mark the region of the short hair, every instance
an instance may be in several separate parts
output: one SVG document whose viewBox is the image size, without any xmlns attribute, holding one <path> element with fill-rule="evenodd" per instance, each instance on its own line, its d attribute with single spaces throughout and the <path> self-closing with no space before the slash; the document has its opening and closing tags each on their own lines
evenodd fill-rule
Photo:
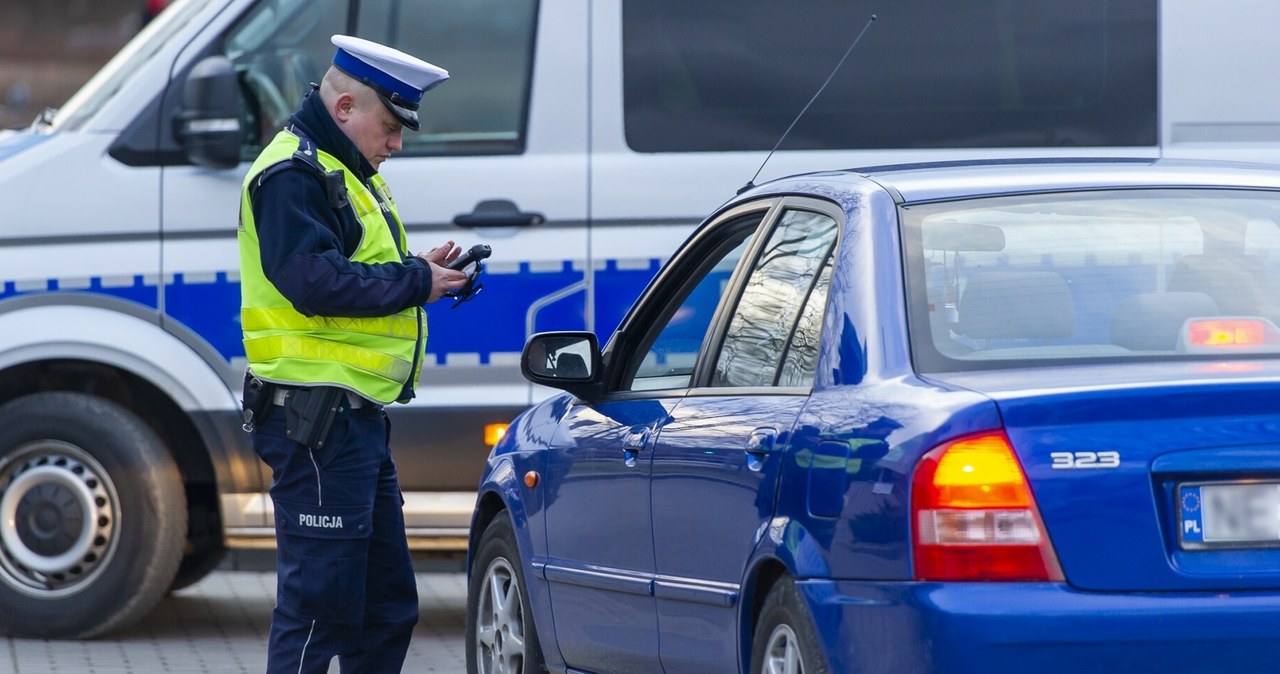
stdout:
<svg viewBox="0 0 1280 674">
<path fill-rule="evenodd" d="M 342 93 L 350 93 L 361 108 L 371 105 L 381 106 L 381 103 L 373 89 L 334 66 L 330 66 L 323 77 L 320 87 L 320 94 L 327 107 L 331 106 Z"/>
</svg>

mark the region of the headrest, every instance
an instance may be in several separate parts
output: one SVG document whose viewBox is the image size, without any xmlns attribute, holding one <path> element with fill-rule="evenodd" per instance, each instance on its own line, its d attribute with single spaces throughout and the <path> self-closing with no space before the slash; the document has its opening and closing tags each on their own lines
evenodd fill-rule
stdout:
<svg viewBox="0 0 1280 674">
<path fill-rule="evenodd" d="M 1188 318 L 1219 315 L 1218 306 L 1210 296 L 1202 292 L 1165 292 L 1161 293 L 1140 293 L 1125 298 L 1116 304 L 1111 326 L 1111 343 L 1128 349 L 1142 351 L 1173 351 L 1176 347 L 1179 333 Z"/>
<path fill-rule="evenodd" d="M 1054 272 L 1002 272 L 979 272 L 969 276 L 957 307 L 959 320 L 953 329 L 959 334 L 978 339 L 1043 339 L 1069 337 L 1075 333 L 1075 305 L 1069 289 L 1062 276 Z"/>
</svg>

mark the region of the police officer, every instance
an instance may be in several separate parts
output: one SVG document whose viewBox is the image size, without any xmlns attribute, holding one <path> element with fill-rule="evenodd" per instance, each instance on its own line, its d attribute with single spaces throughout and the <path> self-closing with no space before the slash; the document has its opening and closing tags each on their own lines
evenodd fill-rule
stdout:
<svg viewBox="0 0 1280 674">
<path fill-rule="evenodd" d="M 243 184 L 239 234 L 244 345 L 249 364 L 245 390 L 246 423 L 256 452 L 273 470 L 272 496 L 276 519 L 278 582 L 268 652 L 268 672 L 325 672 L 336 655 L 344 672 L 400 671 L 418 614 L 415 578 L 406 540 L 398 479 L 389 448 L 389 424 L 382 405 L 411 399 L 419 375 L 427 332 L 423 305 L 465 285 L 466 274 L 445 267 L 462 252 L 451 241 L 424 254 L 410 255 L 395 203 L 377 168 L 401 146 L 401 128 L 419 129 L 418 109 L 423 93 L 449 78 L 445 70 L 388 47 L 350 36 L 333 36 L 333 65 L 250 168 Z"/>
</svg>

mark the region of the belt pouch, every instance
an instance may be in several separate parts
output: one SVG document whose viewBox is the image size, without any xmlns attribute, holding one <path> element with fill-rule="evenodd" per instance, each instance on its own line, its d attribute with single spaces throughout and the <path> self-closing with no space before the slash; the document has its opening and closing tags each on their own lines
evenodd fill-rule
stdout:
<svg viewBox="0 0 1280 674">
<path fill-rule="evenodd" d="M 290 390 L 285 394 L 284 407 L 286 414 L 286 435 L 295 442 L 314 449 L 322 448 L 341 402 L 345 396 L 344 390 L 336 387 L 310 387 Z"/>
<path fill-rule="evenodd" d="M 246 373 L 242 394 L 242 413 L 245 431 L 252 431 L 255 426 L 264 420 L 272 404 L 273 387 L 250 373 Z"/>
</svg>

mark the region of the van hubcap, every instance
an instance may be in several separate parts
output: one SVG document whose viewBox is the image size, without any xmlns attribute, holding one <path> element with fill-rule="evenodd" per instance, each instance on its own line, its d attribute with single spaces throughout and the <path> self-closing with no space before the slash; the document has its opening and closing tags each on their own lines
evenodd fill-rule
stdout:
<svg viewBox="0 0 1280 674">
<path fill-rule="evenodd" d="M 114 487 L 104 469 L 85 451 L 67 442 L 44 440 L 20 446 L 0 464 L 0 581 L 23 594 L 46 597 L 69 594 L 92 582 L 114 551 L 117 526 L 118 501 Z"/>
</svg>

